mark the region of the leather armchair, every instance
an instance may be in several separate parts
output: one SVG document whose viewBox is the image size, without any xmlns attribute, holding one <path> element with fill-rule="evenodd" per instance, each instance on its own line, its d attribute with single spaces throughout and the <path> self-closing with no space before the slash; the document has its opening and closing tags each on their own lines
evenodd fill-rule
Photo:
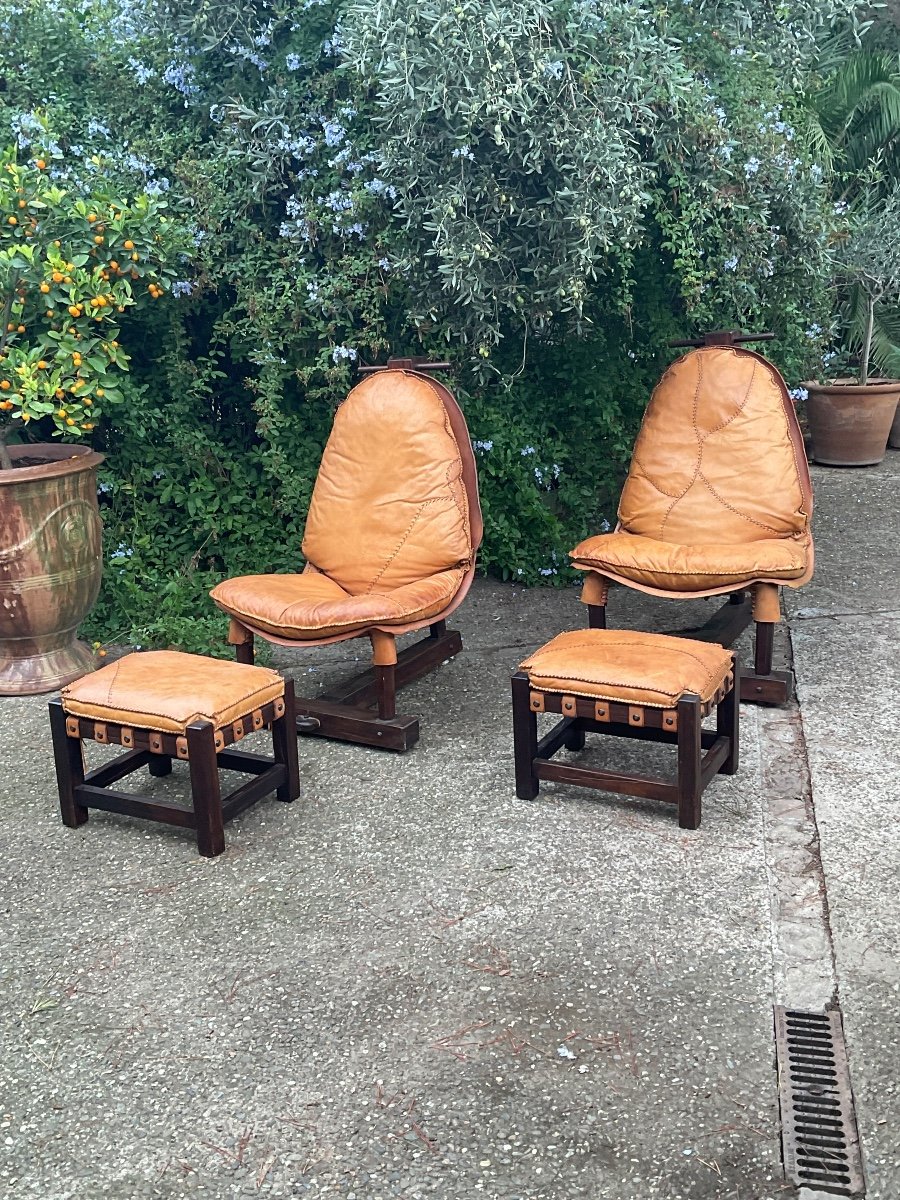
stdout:
<svg viewBox="0 0 900 1200">
<path fill-rule="evenodd" d="M 790 680 L 784 672 L 772 672 L 773 630 L 780 617 L 779 587 L 800 587 L 812 577 L 814 557 L 810 523 L 813 499 L 803 441 L 790 397 L 780 373 L 762 355 L 731 345 L 709 344 L 684 355 L 671 365 L 654 391 L 645 414 L 619 504 L 617 528 L 611 533 L 590 537 L 570 551 L 574 566 L 587 573 L 581 599 L 588 605 L 590 626 L 606 627 L 605 605 L 610 581 L 660 597 L 690 598 L 729 594 L 733 613 L 715 618 L 708 628 L 710 639 L 729 643 L 751 617 L 744 592 L 752 591 L 752 616 L 756 623 L 755 671 L 742 679 L 742 699 L 781 703 L 789 696 Z"/>
<path fill-rule="evenodd" d="M 445 618 L 460 605 L 471 584 L 482 530 L 475 461 L 464 417 L 448 388 L 416 370 L 380 369 L 357 385 L 339 408 L 319 468 L 301 546 L 307 564 L 301 573 L 248 576 L 226 580 L 211 591 L 212 600 L 231 617 L 229 641 L 237 647 L 238 660 L 252 662 L 255 635 L 282 646 L 315 647 L 367 636 L 373 644 L 373 670 L 315 701 L 297 700 L 298 730 L 402 750 L 418 739 L 418 720 L 395 715 L 395 688 L 417 678 L 462 649 L 459 634 L 446 631 Z M 428 627 L 431 635 L 398 655 L 396 637 Z"/>
</svg>

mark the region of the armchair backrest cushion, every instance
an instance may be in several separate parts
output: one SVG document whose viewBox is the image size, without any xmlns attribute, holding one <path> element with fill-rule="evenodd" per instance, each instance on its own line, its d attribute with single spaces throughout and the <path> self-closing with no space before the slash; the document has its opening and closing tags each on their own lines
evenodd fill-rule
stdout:
<svg viewBox="0 0 900 1200">
<path fill-rule="evenodd" d="M 619 504 L 619 526 L 630 533 L 680 545 L 727 544 L 805 535 L 812 510 L 812 493 L 801 434 L 787 389 L 778 371 L 762 355 L 730 347 L 704 347 L 688 353 L 670 366 L 653 392 L 645 414 Z"/>
<path fill-rule="evenodd" d="M 337 412 L 320 465 L 307 520 L 302 550 L 308 562 L 353 595 L 391 590 L 457 566 L 470 567 L 475 554 L 470 507 L 464 480 L 461 451 L 438 385 L 416 373 L 384 369 L 369 376 L 352 390 Z M 464 449 L 471 459 L 470 445 Z"/>
</svg>

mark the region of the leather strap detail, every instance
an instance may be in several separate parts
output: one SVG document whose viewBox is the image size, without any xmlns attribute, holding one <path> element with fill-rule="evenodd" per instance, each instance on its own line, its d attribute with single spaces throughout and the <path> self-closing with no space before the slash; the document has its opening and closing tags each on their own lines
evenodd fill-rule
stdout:
<svg viewBox="0 0 900 1200">
<path fill-rule="evenodd" d="M 72 717 L 67 717 L 66 722 L 66 730 L 67 736 L 80 739 L 80 728 L 78 718 Z"/>
<path fill-rule="evenodd" d="M 582 603 L 588 605 L 606 607 L 609 589 L 609 582 L 606 577 L 592 570 L 587 570 L 583 584 L 580 599 Z"/>
<path fill-rule="evenodd" d="M 609 722 L 611 719 L 610 710 L 610 706 L 608 702 L 599 702 L 595 704 L 595 719 L 599 722 Z"/>
<path fill-rule="evenodd" d="M 628 724 L 634 726 L 643 727 L 645 722 L 645 716 L 643 706 L 629 706 L 628 708 Z"/>
<path fill-rule="evenodd" d="M 576 715 L 577 703 L 575 696 L 567 696 L 563 695 L 561 702 L 561 710 L 564 716 L 574 717 Z"/>
<path fill-rule="evenodd" d="M 187 741 L 186 737 L 182 736 L 178 736 L 176 739 L 176 754 L 179 759 L 187 760 L 189 756 Z"/>
<path fill-rule="evenodd" d="M 678 726 L 678 720 L 677 711 L 664 711 L 662 715 L 662 728 L 671 732 L 677 732 Z"/>
<path fill-rule="evenodd" d="M 544 695 L 539 692 L 531 691 L 530 696 L 530 710 L 533 712 L 545 712 Z"/>
<path fill-rule="evenodd" d="M 232 617 L 230 621 L 228 635 L 228 644 L 233 645 L 242 645 L 252 641 L 253 637 L 252 633 L 239 621 Z"/>
<path fill-rule="evenodd" d="M 781 611 L 778 585 L 769 583 L 756 583 L 753 588 L 752 614 L 754 621 L 766 623 L 778 623 L 781 619 Z"/>
<path fill-rule="evenodd" d="M 378 666 L 392 666 L 397 664 L 396 638 L 392 635 L 381 630 L 372 630 L 368 633 L 372 643 L 373 655 L 373 665 Z"/>
</svg>

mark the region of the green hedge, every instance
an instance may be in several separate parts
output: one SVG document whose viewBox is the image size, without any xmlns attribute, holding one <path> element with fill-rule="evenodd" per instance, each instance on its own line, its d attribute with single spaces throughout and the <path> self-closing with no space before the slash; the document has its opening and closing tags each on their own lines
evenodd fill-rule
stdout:
<svg viewBox="0 0 900 1200">
<path fill-rule="evenodd" d="M 827 179 L 807 140 L 802 91 L 815 65 L 816 43 L 836 21 L 851 22 L 857 5 L 843 0 L 778 9 L 756 2 L 664 7 L 638 0 L 349 4 L 147 4 L 94 0 L 73 13 L 56 0 L 0 1 L 0 117 L 26 157 L 40 144 L 63 178 L 87 179 L 99 172 L 123 188 L 164 196 L 192 245 L 170 296 L 136 318 L 123 317 L 121 339 L 133 361 L 124 401 L 100 423 L 108 569 L 90 630 L 97 639 L 203 648 L 222 632 L 205 591 L 224 574 L 295 569 L 310 491 L 334 409 L 352 384 L 353 361 L 415 352 L 449 357 L 478 456 L 486 529 L 482 565 L 503 578 L 558 585 L 571 580 L 565 556 L 577 539 L 615 519 L 615 502 L 646 398 L 670 356 L 667 341 L 698 329 L 739 326 L 776 331 L 773 356 L 794 384 L 817 362 L 829 325 Z"/>
</svg>

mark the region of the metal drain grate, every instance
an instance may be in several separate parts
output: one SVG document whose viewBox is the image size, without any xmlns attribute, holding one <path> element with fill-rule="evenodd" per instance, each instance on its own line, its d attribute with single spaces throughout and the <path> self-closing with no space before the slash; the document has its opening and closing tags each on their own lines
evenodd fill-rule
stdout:
<svg viewBox="0 0 900 1200">
<path fill-rule="evenodd" d="M 775 1006 L 774 1012 L 784 1168 L 788 1179 L 797 1186 L 849 1197 L 864 1197 L 865 1186 L 854 1106 L 840 1012 L 806 1013 Z"/>
</svg>

